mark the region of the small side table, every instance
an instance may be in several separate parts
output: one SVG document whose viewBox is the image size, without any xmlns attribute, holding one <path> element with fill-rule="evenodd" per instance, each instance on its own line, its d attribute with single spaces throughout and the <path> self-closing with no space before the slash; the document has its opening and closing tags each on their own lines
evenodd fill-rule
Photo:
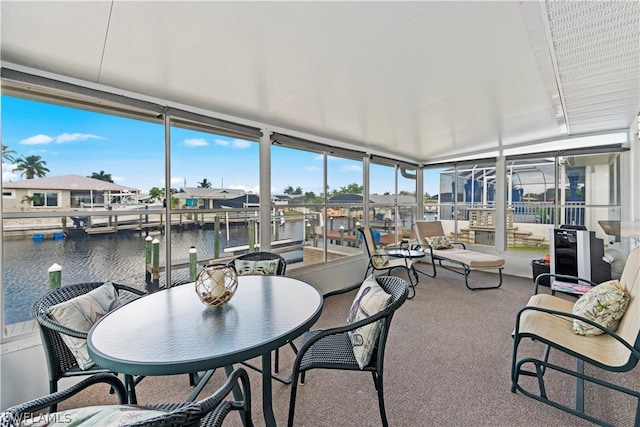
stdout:
<svg viewBox="0 0 640 427">
<path fill-rule="evenodd" d="M 412 261 L 415 259 L 422 258 L 426 256 L 426 252 L 411 249 L 395 248 L 386 248 L 385 250 L 389 256 L 397 258 L 403 258 L 411 261 L 411 266 L 410 268 L 414 275 L 416 280 L 414 284 L 410 284 L 410 289 L 414 292 L 407 298 L 410 299 L 414 298 L 416 293 L 415 288 L 419 282 L 419 277 L 417 271 L 414 267 Z"/>
</svg>

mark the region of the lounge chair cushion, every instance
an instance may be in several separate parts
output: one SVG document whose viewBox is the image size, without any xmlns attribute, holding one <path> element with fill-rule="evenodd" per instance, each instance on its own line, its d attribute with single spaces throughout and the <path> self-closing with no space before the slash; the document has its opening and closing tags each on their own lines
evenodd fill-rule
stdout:
<svg viewBox="0 0 640 427">
<path fill-rule="evenodd" d="M 237 259 L 233 262 L 238 275 L 276 275 L 278 270 L 279 264 L 279 259 L 267 260 L 254 261 Z"/>
<path fill-rule="evenodd" d="M 83 332 L 88 332 L 94 323 L 110 311 L 118 306 L 120 303 L 116 289 L 109 281 L 99 287 L 83 295 L 78 296 L 69 300 L 55 305 L 49 308 L 49 312 L 53 319 L 62 325 L 75 330 Z M 84 370 L 91 368 L 95 363 L 90 359 L 87 348 L 86 339 L 74 337 L 61 333 L 60 336 L 73 354 L 80 368 Z"/>
<path fill-rule="evenodd" d="M 374 276 L 370 275 L 362 284 L 350 308 L 347 320 L 347 324 L 351 324 L 371 316 L 386 308 L 391 298 L 378 284 Z M 348 332 L 353 348 L 354 355 L 360 368 L 364 369 L 369 363 L 379 336 L 383 320 L 379 320 Z"/>
<path fill-rule="evenodd" d="M 574 305 L 572 313 L 593 321 L 603 327 L 613 331 L 617 330 L 620 320 L 628 308 L 629 302 L 629 294 L 621 286 L 619 280 L 610 280 L 594 287 L 578 299 Z M 575 319 L 573 321 L 573 329 L 576 334 L 586 336 L 603 334 L 603 331 L 585 322 Z"/>
<path fill-rule="evenodd" d="M 74 425 L 72 426 L 120 426 L 146 420 L 167 414 L 169 412 L 164 410 L 150 409 L 141 406 L 133 405 L 105 405 L 103 406 L 95 406 L 83 407 L 49 414 L 33 415 L 32 417 L 26 418 L 18 425 L 22 427 Z"/>
<path fill-rule="evenodd" d="M 454 247 L 447 236 L 433 236 L 431 237 L 425 237 L 426 242 L 434 249 L 438 250 L 441 249 L 449 249 Z"/>
<path fill-rule="evenodd" d="M 467 265 L 472 270 L 503 267 L 505 259 L 497 256 L 476 251 L 472 251 L 464 249 L 452 248 L 453 249 L 435 250 L 433 252 L 434 256 L 443 258 L 447 258 Z"/>
<path fill-rule="evenodd" d="M 382 248 L 377 248 L 374 252 L 373 256 L 371 257 L 371 261 L 374 267 L 377 268 L 382 268 L 387 265 L 388 265 L 389 261 L 388 255 L 386 251 Z"/>
</svg>

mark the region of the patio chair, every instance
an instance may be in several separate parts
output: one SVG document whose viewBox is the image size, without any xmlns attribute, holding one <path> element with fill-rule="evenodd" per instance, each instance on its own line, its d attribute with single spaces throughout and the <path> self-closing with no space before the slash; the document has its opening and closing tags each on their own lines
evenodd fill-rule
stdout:
<svg viewBox="0 0 640 427">
<path fill-rule="evenodd" d="M 301 383 L 305 383 L 305 373 L 312 369 L 331 369 L 368 372 L 372 374 L 375 387 L 377 391 L 380 414 L 383 426 L 388 426 L 384 403 L 383 384 L 384 360 L 385 349 L 391 321 L 395 312 L 406 300 L 408 295 L 409 285 L 404 279 L 394 276 L 371 276 L 375 281 L 390 297 L 386 307 L 363 318 L 355 317 L 352 322 L 342 326 L 321 330 L 312 330 L 302 335 L 300 348 L 293 365 L 291 393 L 288 421 L 288 427 L 293 426 L 298 379 L 300 377 Z M 355 348 L 349 335 L 357 334 L 364 327 L 370 327 L 375 324 L 380 327 L 377 337 L 371 335 L 372 342 L 367 343 L 367 348 L 371 349 L 371 359 L 363 366 L 359 365 L 365 361 L 357 359 L 354 352 Z M 359 301 L 354 300 L 351 312 Z M 357 296 L 361 299 L 362 287 Z"/>
<path fill-rule="evenodd" d="M 450 242 L 444 232 L 441 221 L 415 220 L 413 226 L 419 245 L 430 257 L 433 270 L 431 274 L 423 271 L 419 271 L 430 277 L 436 277 L 436 260 L 440 267 L 464 276 L 465 286 L 469 289 L 473 290 L 496 289 L 502 285 L 502 272 L 505 262 L 503 258 L 477 251 L 467 250 L 463 242 Z M 476 287 L 469 286 L 468 277 L 472 270 L 491 270 L 497 268 L 499 275 L 499 284 L 490 286 Z"/>
<path fill-rule="evenodd" d="M 283 257 L 276 253 L 264 252 L 257 252 L 249 253 L 239 256 L 232 261 L 234 264 L 239 275 L 248 274 L 269 274 L 283 276 L 285 275 L 287 266 L 286 261 Z M 279 349 L 276 349 L 274 356 L 274 372 L 279 373 Z M 287 384 L 291 381 L 287 379 L 283 379 L 276 376 L 272 376 L 274 379 Z M 242 364 L 261 373 L 261 369 L 247 363 Z M 297 349 L 293 343 L 288 342 L 294 352 L 297 353 Z"/>
<path fill-rule="evenodd" d="M 48 419 L 63 420 L 72 420 L 81 410 L 85 416 L 88 410 L 95 414 L 96 424 L 113 424 L 139 427 L 156 426 L 174 427 L 191 426 L 221 426 L 227 415 L 232 411 L 238 411 L 244 426 L 252 427 L 250 385 L 248 375 L 244 369 L 239 368 L 232 372 L 223 386 L 210 396 L 196 402 L 147 404 L 143 405 L 126 405 L 127 395 L 124 386 L 117 377 L 106 373 L 95 374 L 64 390 L 21 404 L 9 408 L 3 412 L 0 421 L 12 421 L 17 425 L 19 420 L 38 412 L 48 407 L 53 407 L 93 385 L 100 383 L 108 383 L 115 392 L 119 405 L 109 405 L 95 406 L 90 409 L 82 408 L 72 409 L 56 417 L 51 412 Z M 242 400 L 225 400 L 236 386 L 242 386 Z M 106 416 L 113 417 L 107 420 Z"/>
<path fill-rule="evenodd" d="M 415 295 L 415 287 L 418 282 L 418 275 L 410 258 L 401 258 L 389 259 L 389 257 L 383 249 L 378 248 L 374 238 L 373 232 L 370 227 L 361 227 L 357 229 L 361 234 L 369 259 L 368 265 L 364 277 L 365 278 L 376 271 L 385 271 L 388 276 L 393 270 L 400 269 L 406 270 L 409 278 L 409 284 L 412 294 L 408 299 L 412 299 Z M 412 275 L 414 276 L 415 282 L 413 282 Z"/>
<path fill-rule="evenodd" d="M 253 269 L 249 270 L 244 274 L 265 274 L 266 271 L 260 267 L 260 263 L 265 261 L 270 262 L 270 261 L 278 265 L 275 265 L 275 271 L 270 274 L 284 276 L 286 272 L 287 265 L 285 259 L 278 254 L 270 252 L 254 252 L 238 256 L 233 261 L 238 271 L 238 266 L 236 261 L 249 261 L 259 263 Z M 243 274 L 240 270 L 237 274 Z"/>
<path fill-rule="evenodd" d="M 81 367 L 76 357 L 63 338 L 63 336 L 72 337 L 86 341 L 89 330 L 81 331 L 64 325 L 52 317 L 50 310 L 55 305 L 66 302 L 74 298 L 79 297 L 99 288 L 106 282 L 89 282 L 64 286 L 46 293 L 42 298 L 35 302 L 31 313 L 38 323 L 43 347 L 47 362 L 49 378 L 49 390 L 51 394 L 57 391 L 59 380 L 65 377 L 74 377 L 105 372 L 111 372 L 96 365 Z M 121 305 L 145 295 L 143 291 L 128 286 L 113 283 Z M 135 386 L 142 378 L 129 376 L 125 376 L 125 383 L 127 384 L 130 403 L 136 403 Z M 56 408 L 52 406 L 51 410 L 55 412 Z"/>
<path fill-rule="evenodd" d="M 586 412 L 584 398 L 586 384 L 595 385 L 594 393 L 604 387 L 630 396 L 636 401 L 634 426 L 640 426 L 640 392 L 624 387 L 625 381 L 620 375 L 633 369 L 640 358 L 640 246 L 630 253 L 618 284 L 616 280 L 604 282 L 588 292 L 597 292 L 596 298 L 585 298 L 581 303 L 592 304 L 584 313 L 599 313 L 589 319 L 574 313 L 575 301 L 546 294 L 533 295 L 525 306 L 518 311 L 513 335 L 514 339 L 511 370 L 512 392 L 520 391 L 525 395 L 599 425 L 613 425 Z M 557 400 L 547 392 L 544 379 L 549 377 L 549 371 L 569 375 L 576 379 L 575 406 L 571 407 L 564 402 L 561 395 Z M 518 357 L 519 346 L 526 337 L 534 343 L 541 343 L 544 347 L 541 356 Z M 552 349 L 576 358 L 575 370 L 549 363 L 549 354 Z M 519 382 L 522 376 L 536 378 L 537 392 L 528 390 Z M 620 320 L 617 329 L 604 327 L 610 325 L 608 315 Z M 615 397 L 606 396 L 613 406 L 627 405 L 627 399 L 616 402 Z M 619 384 L 610 383 L 612 377 L 599 370 L 618 373 Z M 620 288 L 627 292 L 628 306 L 624 312 L 620 304 L 625 298 Z M 619 301 L 615 301 L 614 295 L 619 295 Z M 584 363 L 592 365 L 585 370 Z M 612 288 L 613 292 L 606 294 Z"/>
</svg>

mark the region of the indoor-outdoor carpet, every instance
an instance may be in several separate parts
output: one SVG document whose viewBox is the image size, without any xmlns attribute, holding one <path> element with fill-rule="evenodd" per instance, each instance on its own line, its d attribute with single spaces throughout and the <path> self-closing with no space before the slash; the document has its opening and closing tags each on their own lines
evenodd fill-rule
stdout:
<svg viewBox="0 0 640 427">
<path fill-rule="evenodd" d="M 472 291 L 466 288 L 460 275 L 440 269 L 435 279 L 421 275 L 415 299 L 406 301 L 394 317 L 386 350 L 384 384 L 387 414 L 390 426 L 588 426 L 593 424 L 510 390 L 511 334 L 514 327 L 516 311 L 527 302 L 534 289 L 533 280 L 505 275 L 503 287 L 494 290 Z M 307 373 L 306 383 L 298 388 L 295 426 L 379 426 L 380 422 L 376 393 L 370 373 L 315 370 Z M 615 425 L 633 426 L 633 402 L 601 389 L 586 389 L 586 406 Z M 190 390 L 187 374 L 168 377 L 147 377 L 137 386 L 138 402 L 162 402 L 183 400 Z M 356 290 L 326 298 L 322 315 L 315 328 L 343 324 Z M 286 425 L 290 387 L 274 381 L 273 388 L 275 417 L 279 424 Z M 74 398 L 60 408 L 114 402 L 106 390 L 97 386 Z M 548 393 L 572 401 L 575 381 L 555 375 L 557 380 L 548 379 Z M 261 383 L 259 374 L 249 369 L 251 378 L 254 422 L 258 426 L 264 425 L 261 408 Z M 640 374 L 637 368 L 629 373 L 617 374 L 617 380 L 636 389 L 640 386 Z M 281 349 L 281 373 L 289 374 L 294 352 L 287 346 Z M 214 376 L 201 395 L 209 394 L 222 384 L 225 374 L 221 369 Z M 473 271 L 470 281 L 496 283 L 494 274 Z M 568 367 L 574 366 L 576 360 L 556 354 L 551 359 Z M 237 415 L 232 414 L 225 423 L 230 426 L 240 425 Z M 529 344 L 521 348 L 543 348 Z M 536 385 L 527 379 L 531 390 Z"/>
</svg>

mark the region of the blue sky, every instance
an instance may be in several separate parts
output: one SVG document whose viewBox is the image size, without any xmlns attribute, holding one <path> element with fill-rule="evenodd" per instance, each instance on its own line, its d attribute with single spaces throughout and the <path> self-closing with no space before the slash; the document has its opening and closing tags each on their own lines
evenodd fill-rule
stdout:
<svg viewBox="0 0 640 427">
<path fill-rule="evenodd" d="M 2 100 L 2 143 L 22 156 L 40 155 L 50 170 L 47 176 L 74 174 L 86 176 L 102 171 L 111 174 L 115 183 L 136 188 L 146 193 L 151 187 L 164 187 L 164 129 L 161 125 L 4 96 Z M 175 188 L 186 186 L 195 187 L 206 178 L 215 187 L 231 188 L 259 192 L 259 147 L 257 143 L 173 127 L 171 135 L 171 186 Z M 322 157 L 317 154 L 295 150 L 273 148 L 272 153 L 272 192 L 281 194 L 288 185 L 318 194 L 322 192 Z M 345 159 L 329 158 L 329 190 L 362 181 L 362 163 Z M 393 192 L 393 169 L 377 166 L 371 172 L 371 193 Z M 2 163 L 3 182 L 24 179 L 19 172 L 14 172 L 11 165 Z M 433 179 L 425 179 L 425 191 L 434 194 L 437 188 Z M 399 189 L 413 191 L 410 181 L 402 181 Z"/>
</svg>

